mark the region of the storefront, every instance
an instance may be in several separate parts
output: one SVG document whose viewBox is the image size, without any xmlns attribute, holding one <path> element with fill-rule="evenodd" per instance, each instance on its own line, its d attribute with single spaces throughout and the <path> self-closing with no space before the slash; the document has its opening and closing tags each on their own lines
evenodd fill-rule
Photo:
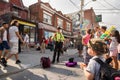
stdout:
<svg viewBox="0 0 120 80">
<path fill-rule="evenodd" d="M 26 32 L 29 36 L 29 42 L 31 45 L 37 42 L 37 28 L 35 23 L 30 22 L 23 20 L 13 19 L 18 21 L 20 25 L 19 26 L 19 31 L 22 36 L 26 35 L 25 34 Z"/>
<path fill-rule="evenodd" d="M 23 38 L 26 31 L 27 32 L 29 36 L 29 40 L 30 46 L 34 46 L 37 41 L 37 28 L 36 23 L 34 23 L 30 21 L 25 20 L 14 16 L 11 14 L 3 14 L 5 15 L 1 15 L 0 18 L 0 24 L 2 24 L 2 22 L 6 22 L 10 24 L 13 20 L 17 20 L 19 23 L 19 32 L 22 36 Z M 19 52 L 21 52 L 20 43 L 19 44 Z"/>
<path fill-rule="evenodd" d="M 39 32 L 38 30 L 39 38 L 39 43 L 41 41 L 42 37 L 45 37 L 47 40 L 51 35 L 52 37 L 57 30 L 55 27 L 42 23 L 40 23 L 38 24 Z"/>
<path fill-rule="evenodd" d="M 44 34 L 46 39 L 49 38 L 49 37 L 54 35 L 54 32 L 46 31 L 44 31 Z"/>
</svg>

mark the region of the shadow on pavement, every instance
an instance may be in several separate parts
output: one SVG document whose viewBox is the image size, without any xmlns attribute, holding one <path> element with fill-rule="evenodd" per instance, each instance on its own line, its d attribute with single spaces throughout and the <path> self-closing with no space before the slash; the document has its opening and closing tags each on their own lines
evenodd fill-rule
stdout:
<svg viewBox="0 0 120 80">
<path fill-rule="evenodd" d="M 5 75 L 0 75 L 0 80 L 48 80 L 47 76 L 45 74 L 41 76 L 39 74 L 39 76 L 34 74 L 28 70 L 22 69 L 24 70 L 19 71 L 21 70 L 14 72 L 8 73 Z M 11 68 L 17 69 L 15 67 L 9 66 L 9 68 L 6 67 L 5 70 L 9 71 L 10 67 Z M 22 67 L 21 66 L 21 68 L 22 68 Z"/>
<path fill-rule="evenodd" d="M 80 76 L 74 72 L 75 71 L 65 69 L 63 68 L 56 67 L 54 66 L 50 66 L 52 67 L 44 70 L 52 72 L 56 74 L 56 73 L 59 74 L 65 75 L 68 76 Z"/>
</svg>

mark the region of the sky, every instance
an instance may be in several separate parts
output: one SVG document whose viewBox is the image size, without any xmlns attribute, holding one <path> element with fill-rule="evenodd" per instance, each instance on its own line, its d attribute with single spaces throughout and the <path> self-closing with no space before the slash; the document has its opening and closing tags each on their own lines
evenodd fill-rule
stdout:
<svg viewBox="0 0 120 80">
<path fill-rule="evenodd" d="M 118 28 L 120 27 L 120 21 L 119 23 L 120 19 L 120 16 L 119 18 L 120 14 L 120 7 L 119 7 L 120 5 L 119 0 L 97 0 L 93 2 L 92 0 L 85 0 L 84 3 L 84 10 L 86 9 L 90 9 L 92 6 L 94 10 L 96 15 L 102 14 L 102 21 L 101 26 L 102 24 L 105 25 L 109 26 L 114 25 Z M 59 10 L 63 12 L 61 13 L 67 14 L 65 13 L 70 13 L 75 12 L 80 10 L 80 4 L 81 0 L 40 0 L 44 2 L 49 2 L 52 7 L 59 11 Z M 39 0 L 23 0 L 24 5 L 28 7 L 28 6 L 37 2 Z"/>
</svg>

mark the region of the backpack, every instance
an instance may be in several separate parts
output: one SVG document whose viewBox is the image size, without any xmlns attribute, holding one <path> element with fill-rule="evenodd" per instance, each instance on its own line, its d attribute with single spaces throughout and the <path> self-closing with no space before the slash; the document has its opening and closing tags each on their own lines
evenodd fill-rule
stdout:
<svg viewBox="0 0 120 80">
<path fill-rule="evenodd" d="M 51 64 L 51 62 L 49 58 L 50 57 L 41 57 L 41 64 L 43 68 L 49 68 Z"/>
<path fill-rule="evenodd" d="M 100 71 L 99 69 L 100 75 L 99 74 L 100 80 L 120 80 L 120 71 L 118 71 L 118 70 L 113 68 L 108 64 L 104 62 L 98 58 L 93 59 L 100 64 Z"/>
</svg>

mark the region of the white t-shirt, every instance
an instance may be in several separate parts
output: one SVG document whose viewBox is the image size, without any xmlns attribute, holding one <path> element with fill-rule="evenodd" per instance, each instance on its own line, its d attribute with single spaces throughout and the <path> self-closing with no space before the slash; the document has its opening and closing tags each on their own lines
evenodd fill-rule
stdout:
<svg viewBox="0 0 120 80">
<path fill-rule="evenodd" d="M 115 37 L 111 37 L 111 41 L 109 50 L 113 50 L 117 49 L 118 43 L 116 38 Z"/>
<path fill-rule="evenodd" d="M 28 43 L 29 41 L 29 37 L 27 33 L 24 38 L 24 41 Z"/>
<path fill-rule="evenodd" d="M 101 59 L 104 63 L 105 61 L 105 59 L 101 56 L 95 56 L 91 58 L 86 69 L 86 70 L 94 75 L 94 79 L 97 80 L 99 80 L 99 75 L 100 75 L 99 71 L 100 67 L 100 64 L 93 59 L 97 58 Z"/>
<path fill-rule="evenodd" d="M 10 41 L 11 42 L 18 42 L 18 36 L 17 38 L 16 32 L 18 32 L 18 27 L 14 26 L 11 26 L 9 29 Z"/>
<path fill-rule="evenodd" d="M 7 31 L 5 30 L 3 34 L 3 41 L 7 41 Z"/>
</svg>

